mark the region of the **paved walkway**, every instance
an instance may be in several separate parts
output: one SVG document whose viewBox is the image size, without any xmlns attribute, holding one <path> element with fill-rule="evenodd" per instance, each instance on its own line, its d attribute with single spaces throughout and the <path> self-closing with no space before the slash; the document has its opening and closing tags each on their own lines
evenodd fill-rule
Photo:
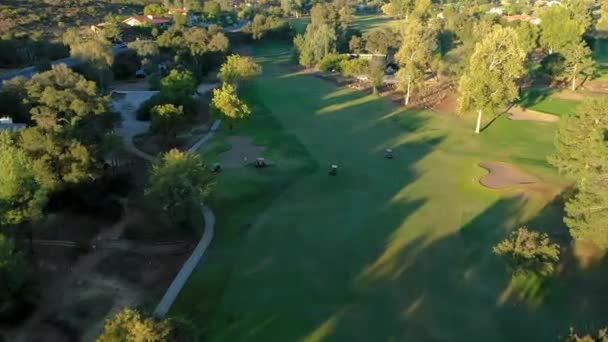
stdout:
<svg viewBox="0 0 608 342">
<path fill-rule="evenodd" d="M 170 308 L 193 271 L 202 259 L 213 238 L 214 234 L 215 217 L 212 211 L 208 207 L 202 206 L 202 213 L 204 221 L 204 230 L 203 235 L 190 257 L 186 261 L 170 285 L 154 312 L 155 317 L 164 317 Z M 136 135 L 147 131 L 149 124 L 138 121 L 135 117 L 135 113 L 137 105 L 135 109 L 122 107 L 120 111 L 124 119 L 122 127 L 119 131 L 125 141 L 125 145 L 128 151 L 148 161 L 153 161 L 155 157 L 145 152 L 138 149 L 133 143 L 132 139 Z M 188 149 L 188 153 L 195 153 L 204 143 L 208 142 L 218 129 L 221 121 L 217 120 L 212 125 L 210 131 L 206 134 Z M 128 105 L 132 104 L 126 98 L 116 103 L 117 107 L 121 105 L 122 101 L 127 101 Z M 138 100 L 144 97 L 141 95 Z"/>
<path fill-rule="evenodd" d="M 167 313 L 196 266 L 200 263 L 205 252 L 209 246 L 213 238 L 214 234 L 215 217 L 212 211 L 207 207 L 202 206 L 202 212 L 205 224 L 205 230 L 201 239 L 191 255 L 186 261 L 169 287 L 154 311 L 154 315 L 157 317 L 164 317 Z"/>
</svg>

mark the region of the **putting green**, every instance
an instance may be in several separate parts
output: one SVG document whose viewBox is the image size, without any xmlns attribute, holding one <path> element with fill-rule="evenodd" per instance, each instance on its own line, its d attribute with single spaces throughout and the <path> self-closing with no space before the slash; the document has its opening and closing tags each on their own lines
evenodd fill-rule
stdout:
<svg viewBox="0 0 608 342">
<path fill-rule="evenodd" d="M 257 50 L 257 56 L 264 66 L 264 75 L 244 90 L 258 117 L 236 128 L 234 134 L 253 136 L 278 163 L 268 174 L 250 169 L 224 172 L 218 180 L 218 196 L 211 205 L 218 210 L 218 239 L 214 242 L 209 260 L 200 265 L 175 305 L 172 316 L 186 315 L 211 341 L 291 341 L 482 340 L 534 339 L 551 340 L 598 315 L 601 305 L 594 306 L 594 291 L 585 291 L 581 278 L 590 274 L 575 269 L 556 286 L 546 285 L 537 279 L 509 280 L 503 263 L 491 254 L 491 247 L 522 223 L 565 237 L 560 206 L 552 201 L 565 183 L 545 161 L 551 151 L 555 125 L 511 121 L 501 116 L 481 135 L 473 135 L 473 118 L 403 110 L 389 101 L 351 89 L 340 89 L 328 82 L 296 72 L 285 63 L 290 54 L 285 46 L 268 46 Z M 508 161 L 540 177 L 544 184 L 533 189 L 490 190 L 479 185 L 479 178 L 487 173 L 476 165 L 484 161 Z M 225 131 L 208 154 L 209 158 L 227 148 Z M 337 178 L 326 175 L 330 164 L 341 166 Z M 391 147 L 397 156 L 392 160 L 383 159 L 383 149 Z M 269 129 L 260 122 L 273 123 Z"/>
</svg>

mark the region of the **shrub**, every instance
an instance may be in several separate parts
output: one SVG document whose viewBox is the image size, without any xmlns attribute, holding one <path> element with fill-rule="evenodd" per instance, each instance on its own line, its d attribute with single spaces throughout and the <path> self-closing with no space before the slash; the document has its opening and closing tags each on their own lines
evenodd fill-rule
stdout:
<svg viewBox="0 0 608 342">
<path fill-rule="evenodd" d="M 554 265 L 559 259 L 560 250 L 559 246 L 551 241 L 546 233 L 541 233 L 529 230 L 525 227 L 521 227 L 516 231 L 511 233 L 509 237 L 493 247 L 493 253 L 506 258 L 510 269 L 513 273 L 530 272 L 541 275 L 548 275 L 552 273 L 554 269 Z"/>
<path fill-rule="evenodd" d="M 135 51 L 127 51 L 116 56 L 113 64 L 111 68 L 113 74 L 116 79 L 127 79 L 133 77 L 140 66 L 140 60 Z"/>
<path fill-rule="evenodd" d="M 116 341 L 133 342 L 141 341 L 156 342 L 168 341 L 171 330 L 171 326 L 167 320 L 158 320 L 144 316 L 137 311 L 126 307 L 111 318 L 106 320 L 102 334 L 97 339 L 98 342 L 112 342 Z"/>
<path fill-rule="evenodd" d="M 336 71 L 341 72 L 343 63 L 348 60 L 348 56 L 341 54 L 337 54 L 331 53 L 325 56 L 324 56 L 322 60 L 318 63 L 317 67 L 322 71 Z"/>
<path fill-rule="evenodd" d="M 341 69 L 344 75 L 349 76 L 357 76 L 362 75 L 366 73 L 369 67 L 369 62 L 366 60 L 358 58 L 347 60 L 342 61 L 341 65 Z"/>
</svg>

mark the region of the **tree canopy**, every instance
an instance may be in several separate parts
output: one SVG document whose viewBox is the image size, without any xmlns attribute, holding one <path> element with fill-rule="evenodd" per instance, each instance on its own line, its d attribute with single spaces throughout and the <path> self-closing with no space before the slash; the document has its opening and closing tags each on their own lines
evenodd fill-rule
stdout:
<svg viewBox="0 0 608 342">
<path fill-rule="evenodd" d="M 608 175 L 608 146 L 606 142 L 606 132 L 608 132 L 608 98 L 592 98 L 587 100 L 571 115 L 566 117 L 561 120 L 555 141 L 556 153 L 549 158 L 550 162 L 557 167 L 560 172 L 576 181 L 576 193 L 567 200 L 565 208 L 566 214 L 565 222 L 569 227 L 571 235 L 576 239 L 584 240 L 592 242 L 603 248 L 608 248 L 608 228 L 605 223 L 608 219 L 608 189 L 606 182 Z"/>
<path fill-rule="evenodd" d="M 0 132 L 0 165 L 2 165 L 2 177 L 0 177 L 0 225 L 17 224 L 30 220 L 34 220 L 39 219 L 42 215 L 42 211 L 47 199 L 46 192 L 42 187 L 34 171 L 33 163 L 29 156 L 17 145 L 17 141 L 7 132 Z"/>
<path fill-rule="evenodd" d="M 541 275 L 548 275 L 552 273 L 554 269 L 554 265 L 559 259 L 560 252 L 559 245 L 552 242 L 547 234 L 529 230 L 527 227 L 522 227 L 511 233 L 509 237 L 501 242 L 493 248 L 494 254 L 506 257 L 510 270 L 514 273 L 529 272 Z"/>
<path fill-rule="evenodd" d="M 477 110 L 478 114 L 475 132 L 480 133 L 482 111 L 494 111 L 496 107 L 504 106 L 518 97 L 518 87 L 515 81 L 525 73 L 523 64 L 526 54 L 520 45 L 516 32 L 512 29 L 497 26 L 489 35 L 476 45 L 475 51 L 471 57 L 469 67 L 465 74 L 461 77 L 459 88 L 460 95 L 459 102 L 459 108 L 461 112 Z"/>
<path fill-rule="evenodd" d="M 226 83 L 229 83 L 234 86 L 238 85 L 239 82 L 261 74 L 262 70 L 261 66 L 254 61 L 251 57 L 236 55 L 229 55 L 221 67 L 218 75 L 221 80 Z"/>
<path fill-rule="evenodd" d="M 172 220 L 177 223 L 182 223 L 187 221 L 192 211 L 199 208 L 205 197 L 209 194 L 211 187 L 211 178 L 210 173 L 199 154 L 191 154 L 174 149 L 162 155 L 154 162 L 151 173 L 149 186 L 146 190 L 146 195 L 159 205 L 162 210 L 165 211 Z"/>
<path fill-rule="evenodd" d="M 112 317 L 106 320 L 102 334 L 97 338 L 97 342 L 165 342 L 169 341 L 169 337 L 171 330 L 171 326 L 167 320 L 157 320 L 153 318 L 144 316 L 139 312 L 129 308 L 125 308 L 117 313 Z"/>
<path fill-rule="evenodd" d="M 229 120 L 236 120 L 244 118 L 251 114 L 251 110 L 248 105 L 239 98 L 235 88 L 231 85 L 227 83 L 224 83 L 221 88 L 215 89 L 213 91 L 212 106 Z"/>
<path fill-rule="evenodd" d="M 433 55 L 437 47 L 436 42 L 436 34 L 431 28 L 423 26 L 421 21 L 414 19 L 410 19 L 406 24 L 404 31 L 404 38 L 401 46 L 395 56 L 400 65 L 400 69 L 397 75 L 400 87 L 405 93 L 405 105 L 408 105 L 411 93 L 414 88 L 424 81 L 424 77 L 426 72 L 429 68 Z"/>
</svg>

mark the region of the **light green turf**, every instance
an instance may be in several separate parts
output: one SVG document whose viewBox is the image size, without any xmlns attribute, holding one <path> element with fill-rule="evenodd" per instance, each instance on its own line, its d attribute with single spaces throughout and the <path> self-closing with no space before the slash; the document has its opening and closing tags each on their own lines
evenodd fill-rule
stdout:
<svg viewBox="0 0 608 342">
<path fill-rule="evenodd" d="M 381 15 L 359 15 L 356 16 L 353 24 L 353 28 L 358 29 L 364 32 L 375 28 L 386 27 L 391 27 L 396 28 L 402 20 L 392 18 L 387 16 Z M 294 18 L 290 19 L 290 22 L 294 28 L 295 31 L 299 33 L 305 32 L 307 26 L 310 22 L 310 17 L 302 17 L 300 18 Z"/>
<path fill-rule="evenodd" d="M 552 114 L 560 116 L 565 116 L 574 113 L 580 102 L 572 100 L 561 99 L 551 94 L 554 89 L 552 88 L 533 88 L 523 92 L 520 96 L 519 104 L 526 108 L 527 108 L 541 112 Z"/>
<path fill-rule="evenodd" d="M 561 238 L 566 236 L 559 205 L 551 203 L 553 188 L 564 184 L 545 160 L 551 150 L 555 125 L 510 121 L 501 116 L 479 136 L 473 135 L 473 118 L 403 110 L 387 100 L 350 89 L 341 89 L 313 76 L 295 72 L 286 62 L 290 52 L 283 46 L 268 46 L 255 53 L 264 66 L 264 74 L 244 90 L 246 99 L 255 106 L 254 116 L 231 132 L 254 137 L 256 142 L 268 147 L 267 158 L 276 160 L 277 166 L 264 170 L 246 169 L 227 171 L 219 175 L 216 196 L 210 203 L 218 215 L 217 235 L 205 262 L 198 267 L 170 313 L 175 316 L 187 316 L 209 341 L 380 341 L 424 340 L 478 341 L 555 340 L 571 326 L 581 326 L 606 315 L 601 299 L 605 291 L 592 270 L 580 271 L 574 262 L 558 284 L 543 284 L 536 279 L 518 279 L 519 292 L 512 289 L 503 264 L 491 254 L 491 248 L 513 228 L 525 223 Z M 477 166 L 480 161 L 510 161 L 552 183 L 524 196 L 514 190 L 498 191 L 484 188 L 477 182 L 486 172 Z M 210 160 L 228 146 L 223 132 L 205 154 Z M 391 146 L 398 157 L 393 160 L 384 160 L 382 150 Z M 327 176 L 327 169 L 333 162 L 340 166 L 338 177 Z M 509 294 L 525 293 L 526 300 L 514 300 Z"/>
</svg>

